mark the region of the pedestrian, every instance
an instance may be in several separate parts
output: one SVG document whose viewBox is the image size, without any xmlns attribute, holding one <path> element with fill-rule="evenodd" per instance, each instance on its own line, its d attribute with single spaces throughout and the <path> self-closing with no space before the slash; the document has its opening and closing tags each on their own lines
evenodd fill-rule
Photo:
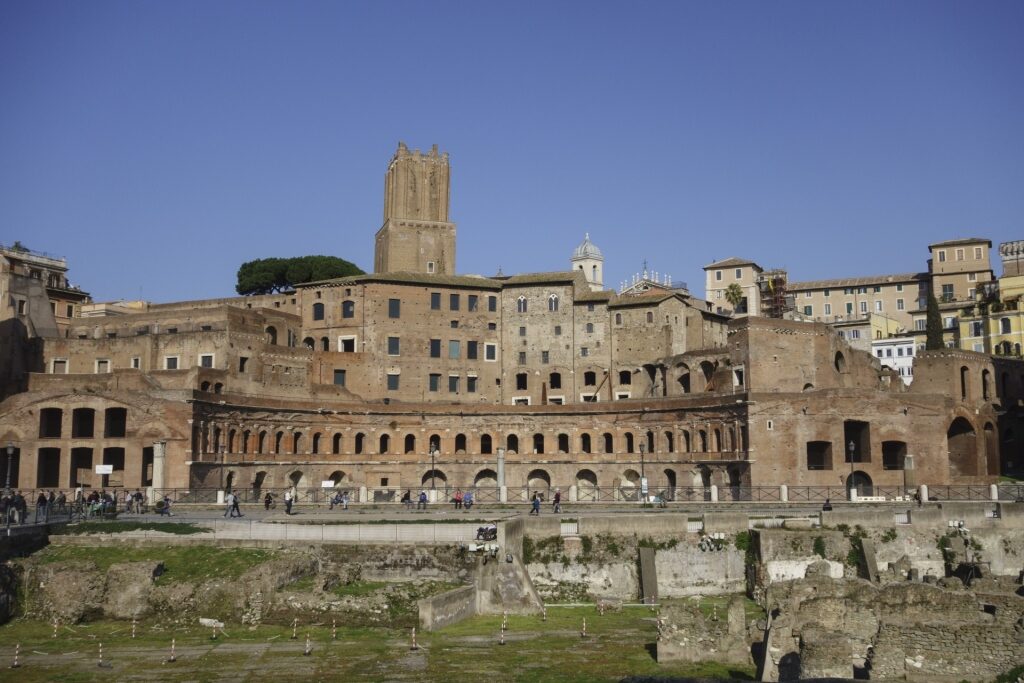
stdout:
<svg viewBox="0 0 1024 683">
<path fill-rule="evenodd" d="M 454 495 L 453 499 L 454 507 L 456 510 L 461 508 L 463 504 L 464 498 L 461 489 L 457 489 Z"/>
<path fill-rule="evenodd" d="M 265 510 L 269 511 L 269 509 L 274 505 L 273 495 L 269 490 L 264 497 L 264 501 Z"/>
<path fill-rule="evenodd" d="M 426 491 L 422 490 L 419 494 L 417 505 L 417 509 L 421 509 L 427 510 L 427 496 Z"/>
<path fill-rule="evenodd" d="M 539 492 L 535 492 L 532 501 L 532 508 L 530 514 L 540 516 L 541 501 Z"/>
<path fill-rule="evenodd" d="M 465 512 L 470 510 L 474 502 L 474 498 L 472 490 L 467 490 L 463 496 L 463 508 Z"/>
<path fill-rule="evenodd" d="M 55 503 L 56 507 L 61 513 L 65 513 L 66 503 L 67 505 L 66 497 L 63 491 L 60 491 L 55 499 Z"/>
<path fill-rule="evenodd" d="M 240 496 L 237 494 L 233 494 L 232 509 L 231 517 L 239 517 L 243 516 L 240 510 Z"/>
<path fill-rule="evenodd" d="M 173 516 L 173 513 L 171 511 L 171 501 L 168 495 L 165 494 L 162 499 L 163 505 L 160 510 L 160 516 Z"/>
<path fill-rule="evenodd" d="M 401 498 L 401 503 L 403 503 L 407 510 L 412 509 L 411 490 L 407 490 Z"/>
<path fill-rule="evenodd" d="M 21 492 L 17 491 L 14 497 L 14 504 L 17 515 L 16 521 L 21 524 L 25 524 L 27 520 L 27 502 Z"/>
<path fill-rule="evenodd" d="M 230 491 L 228 491 L 224 499 L 225 505 L 224 517 L 229 517 L 233 509 L 234 505 L 234 494 Z"/>
<path fill-rule="evenodd" d="M 40 492 L 36 502 L 35 519 L 35 523 L 39 523 L 41 516 L 44 522 L 47 518 L 47 499 L 45 493 Z"/>
<path fill-rule="evenodd" d="M 827 496 L 822 509 L 824 511 L 831 511 L 834 509 L 833 508 L 828 497 Z"/>
<path fill-rule="evenodd" d="M 284 494 L 285 510 L 287 516 L 292 514 L 293 497 L 290 489 L 286 489 Z"/>
<path fill-rule="evenodd" d="M 556 515 L 561 512 L 561 496 L 560 489 L 556 489 L 552 502 L 553 507 L 553 511 Z"/>
<path fill-rule="evenodd" d="M 342 493 L 341 502 L 343 510 L 348 510 L 349 501 L 350 499 L 348 490 L 347 490 Z"/>
</svg>

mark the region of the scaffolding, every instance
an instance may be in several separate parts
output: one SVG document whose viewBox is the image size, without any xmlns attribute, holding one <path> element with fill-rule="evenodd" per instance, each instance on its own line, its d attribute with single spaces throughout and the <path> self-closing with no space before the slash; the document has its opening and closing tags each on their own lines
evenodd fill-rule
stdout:
<svg viewBox="0 0 1024 683">
<path fill-rule="evenodd" d="M 760 293 L 760 314 L 765 317 L 776 318 L 783 318 L 785 313 L 792 308 L 792 299 L 787 297 L 787 289 L 788 275 L 786 269 L 771 269 L 762 272 L 758 275 L 756 280 Z"/>
</svg>

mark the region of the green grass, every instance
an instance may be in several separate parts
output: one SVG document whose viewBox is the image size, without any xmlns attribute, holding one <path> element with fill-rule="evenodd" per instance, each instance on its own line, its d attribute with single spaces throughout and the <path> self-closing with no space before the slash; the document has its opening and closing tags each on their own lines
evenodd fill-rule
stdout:
<svg viewBox="0 0 1024 683">
<path fill-rule="evenodd" d="M 359 597 L 369 595 L 378 591 L 384 588 L 389 584 L 382 582 L 375 582 L 368 581 L 364 582 L 356 582 L 345 584 L 339 584 L 332 589 L 332 593 L 341 597 Z"/>
<path fill-rule="evenodd" d="M 101 571 L 105 571 L 114 563 L 141 561 L 163 561 L 165 572 L 157 579 L 157 583 L 171 584 L 176 582 L 201 581 L 211 578 L 236 579 L 250 568 L 274 558 L 274 551 L 257 549 L 221 548 L 206 546 L 190 546 L 155 548 L 135 548 L 118 546 L 57 546 L 51 545 L 31 557 L 34 562 L 48 563 L 78 560 L 94 562 Z"/>
<path fill-rule="evenodd" d="M 0 664 L 7 666 L 15 643 L 20 643 L 24 666 L 16 676 L 20 682 L 52 681 L 106 681 L 139 678 L 162 681 L 264 680 L 427 681 L 477 680 L 500 681 L 616 681 L 628 676 L 695 677 L 753 679 L 753 666 L 729 667 L 717 664 L 658 664 L 653 657 L 657 635 L 654 613 L 648 608 L 626 608 L 600 616 L 593 607 L 549 609 L 546 623 L 538 616 L 510 616 L 505 646 L 498 645 L 501 615 L 477 617 L 435 632 L 417 632 L 420 651 L 410 652 L 410 629 L 338 626 L 338 640 L 331 641 L 331 616 L 318 614 L 315 621 L 299 622 L 296 641 L 290 640 L 291 626 L 246 627 L 229 623 L 217 641 L 210 640 L 210 631 L 196 625 L 172 627 L 139 621 L 136 640 L 130 638 L 130 623 L 107 621 L 61 629 L 57 640 L 52 639 L 52 625 L 20 619 L 0 627 Z M 164 664 L 172 636 L 176 639 L 178 663 Z M 96 667 L 99 642 L 111 669 Z M 310 634 L 313 650 L 308 658 L 302 655 L 306 632 Z M 588 638 L 578 635 L 585 616 Z"/>
<path fill-rule="evenodd" d="M 111 534 L 140 531 L 153 531 L 181 535 L 188 535 L 208 532 L 212 529 L 188 523 L 128 522 L 112 521 L 108 522 L 88 521 L 66 526 L 60 533 L 67 535 L 78 535 L 102 533 Z"/>
</svg>

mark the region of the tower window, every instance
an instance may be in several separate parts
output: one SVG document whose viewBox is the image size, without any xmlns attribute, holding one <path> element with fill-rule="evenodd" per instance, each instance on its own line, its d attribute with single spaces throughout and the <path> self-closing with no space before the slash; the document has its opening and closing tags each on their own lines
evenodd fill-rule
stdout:
<svg viewBox="0 0 1024 683">
<path fill-rule="evenodd" d="M 524 295 L 517 298 L 517 313 L 523 313 L 527 312 L 527 300 Z"/>
</svg>

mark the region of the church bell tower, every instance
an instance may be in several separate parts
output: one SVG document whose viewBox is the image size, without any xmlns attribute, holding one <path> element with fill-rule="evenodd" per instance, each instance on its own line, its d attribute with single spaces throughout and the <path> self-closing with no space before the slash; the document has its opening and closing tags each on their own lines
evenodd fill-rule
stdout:
<svg viewBox="0 0 1024 683">
<path fill-rule="evenodd" d="M 449 221 L 449 191 L 450 171 L 448 153 L 440 153 L 436 144 L 426 155 L 417 150 L 411 151 L 401 141 L 389 165 L 385 178 L 384 221 L 375 238 L 374 273 L 409 272 L 432 274 L 455 274 L 455 224 Z"/>
</svg>

